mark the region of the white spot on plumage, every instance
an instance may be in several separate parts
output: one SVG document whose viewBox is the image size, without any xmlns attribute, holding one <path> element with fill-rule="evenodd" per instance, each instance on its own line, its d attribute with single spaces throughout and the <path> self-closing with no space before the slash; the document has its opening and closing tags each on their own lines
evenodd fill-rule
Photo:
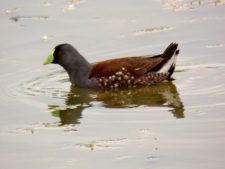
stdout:
<svg viewBox="0 0 225 169">
<path fill-rule="evenodd" d="M 124 79 L 127 80 L 129 79 L 129 76 L 128 75 L 124 75 Z"/>
<path fill-rule="evenodd" d="M 118 88 L 119 84 L 118 86 L 118 83 L 115 83 L 114 86 L 116 88 Z"/>
<path fill-rule="evenodd" d="M 122 75 L 124 73 L 121 71 L 117 72 L 116 71 L 116 75 Z"/>
</svg>

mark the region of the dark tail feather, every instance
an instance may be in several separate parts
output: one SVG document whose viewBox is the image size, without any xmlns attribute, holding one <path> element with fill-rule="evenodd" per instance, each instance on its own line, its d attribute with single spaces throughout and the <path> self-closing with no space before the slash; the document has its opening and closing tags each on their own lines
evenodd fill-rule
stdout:
<svg viewBox="0 0 225 169">
<path fill-rule="evenodd" d="M 167 61 L 175 54 L 175 56 L 179 54 L 179 50 L 177 49 L 178 45 L 177 43 L 171 43 L 164 52 L 162 57 L 165 57 L 165 59 L 169 59 Z M 171 66 L 168 71 L 169 75 L 168 76 L 168 80 L 173 80 L 171 77 L 175 69 L 176 63 L 174 62 Z"/>
<path fill-rule="evenodd" d="M 164 64 L 169 60 L 171 60 L 169 59 L 173 56 L 174 52 L 176 52 L 176 56 L 179 52 L 179 50 L 177 51 L 178 44 L 176 43 L 171 43 L 165 50 L 162 55 L 161 57 L 164 58 L 163 64 Z"/>
<path fill-rule="evenodd" d="M 169 74 L 167 78 L 169 81 L 175 80 L 172 78 L 171 77 L 175 69 L 176 64 L 175 66 L 175 64 L 171 66 L 168 72 Z"/>
<path fill-rule="evenodd" d="M 165 50 L 161 55 L 160 55 L 154 57 L 159 57 L 163 58 L 162 62 L 152 69 L 152 71 L 153 71 L 157 72 L 161 70 L 173 56 L 174 54 L 177 55 L 178 55 L 179 51 L 178 49 L 177 51 L 178 45 L 177 43 L 171 43 Z M 168 69 L 169 70 L 165 71 L 169 73 L 168 78 L 169 80 L 174 71 L 175 67 L 175 63 L 171 63 L 170 67 L 168 67 Z"/>
</svg>

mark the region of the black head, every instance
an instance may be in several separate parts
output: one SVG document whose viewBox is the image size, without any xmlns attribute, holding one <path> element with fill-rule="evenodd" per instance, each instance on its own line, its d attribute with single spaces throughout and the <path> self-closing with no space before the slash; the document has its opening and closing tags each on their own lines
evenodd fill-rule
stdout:
<svg viewBox="0 0 225 169">
<path fill-rule="evenodd" d="M 85 80 L 82 78 L 86 77 L 88 79 L 90 71 L 91 71 L 91 64 L 75 49 L 72 45 L 68 44 L 59 44 L 61 45 L 57 45 L 52 52 L 48 57 L 43 64 L 45 65 L 50 63 L 57 64 L 61 65 L 67 72 L 69 75 L 72 82 L 77 84 L 79 83 L 74 81 L 80 81 Z"/>
<path fill-rule="evenodd" d="M 55 64 L 59 64 L 61 65 L 65 63 L 70 63 L 73 59 L 77 57 L 78 59 L 81 55 L 79 53 L 72 45 L 68 44 L 64 43 L 66 44 L 63 44 L 57 45 L 49 55 L 47 59 L 45 60 L 43 64 L 45 65 L 48 64 L 52 63 Z"/>
<path fill-rule="evenodd" d="M 53 55 L 53 59 L 52 63 L 57 64 L 59 64 L 60 60 L 61 59 L 62 59 L 64 54 L 65 54 L 67 48 L 70 48 L 67 46 L 72 46 L 68 44 L 59 44 L 61 45 L 57 45 L 54 50 Z"/>
</svg>

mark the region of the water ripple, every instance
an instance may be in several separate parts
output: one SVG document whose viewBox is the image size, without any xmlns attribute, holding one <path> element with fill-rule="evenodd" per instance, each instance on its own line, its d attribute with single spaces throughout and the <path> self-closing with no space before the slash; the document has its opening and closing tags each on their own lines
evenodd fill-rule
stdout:
<svg viewBox="0 0 225 169">
<path fill-rule="evenodd" d="M 14 95 L 25 96 L 36 96 L 41 95 L 53 97 L 64 98 L 66 93 L 68 92 L 68 86 L 70 86 L 70 81 L 69 83 L 67 75 L 64 71 L 60 71 L 56 70 L 50 73 L 46 74 L 42 74 L 37 76 L 30 79 L 27 79 L 23 81 L 16 85 L 12 86 Z"/>
<path fill-rule="evenodd" d="M 154 108 L 152 107 L 163 108 L 159 110 L 164 110 L 168 109 L 176 118 L 185 118 L 185 108 L 180 95 L 183 97 L 193 97 L 204 102 L 204 98 L 211 96 L 218 97 L 217 102 L 211 101 L 212 102 L 206 101 L 205 104 L 201 102 L 193 103 L 189 107 L 195 108 L 204 107 L 207 105 L 216 105 L 218 104 L 223 105 L 224 101 L 220 100 L 220 95 L 225 95 L 225 84 L 221 82 L 221 74 L 224 70 L 225 64 L 204 64 L 200 65 L 178 66 L 174 77 L 181 77 L 181 79 L 177 79 L 174 83 L 178 83 L 178 90 L 172 82 L 158 84 L 153 86 L 133 89 L 121 90 L 98 90 L 80 89 L 72 87 L 64 70 L 60 69 L 51 70 L 50 73 L 43 72 L 43 70 L 37 69 L 33 72 L 24 73 L 28 71 L 20 72 L 21 76 L 17 78 L 24 80 L 19 80 L 8 87 L 9 89 L 9 97 L 15 97 L 25 100 L 35 96 L 34 103 L 36 98 L 37 99 L 45 100 L 45 98 L 60 98 L 60 104 L 49 104 L 48 109 L 54 117 L 60 118 L 60 124 L 79 124 L 82 113 L 86 108 L 94 107 L 115 108 Z M 4 76 L 5 80 L 9 78 L 9 76 Z M 212 76 L 211 80 L 207 79 Z M 207 77 L 203 75 L 207 73 Z"/>
</svg>

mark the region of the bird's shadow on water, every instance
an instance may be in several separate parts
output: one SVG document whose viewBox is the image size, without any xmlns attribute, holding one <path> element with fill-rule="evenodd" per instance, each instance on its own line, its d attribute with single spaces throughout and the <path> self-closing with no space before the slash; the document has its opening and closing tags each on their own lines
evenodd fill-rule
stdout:
<svg viewBox="0 0 225 169">
<path fill-rule="evenodd" d="M 180 118 L 184 118 L 184 107 L 176 87 L 172 82 L 165 82 L 160 84 L 144 87 L 128 89 L 106 90 L 95 90 L 79 88 L 72 86 L 68 95 L 65 101 L 65 105 L 63 108 L 58 105 L 49 105 L 48 108 L 51 112 L 53 116 L 60 118 L 60 125 L 71 124 L 79 124 L 82 117 L 82 113 L 85 109 L 90 108 L 96 106 L 92 103 L 98 102 L 101 107 L 110 108 L 131 108 L 143 106 L 147 107 L 150 109 L 154 107 L 165 107 L 169 108 L 169 112 L 171 112 L 175 118 L 179 119 Z"/>
</svg>

